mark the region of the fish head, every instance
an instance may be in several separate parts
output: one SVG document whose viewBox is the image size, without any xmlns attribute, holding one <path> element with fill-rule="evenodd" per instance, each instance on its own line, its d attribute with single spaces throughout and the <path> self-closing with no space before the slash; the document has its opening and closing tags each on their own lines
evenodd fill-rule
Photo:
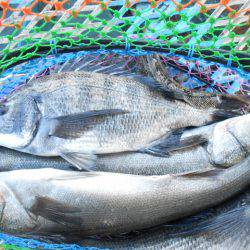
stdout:
<svg viewBox="0 0 250 250">
<path fill-rule="evenodd" d="M 250 114 L 245 114 L 247 115 L 243 115 L 235 118 L 233 119 L 229 126 L 230 133 L 231 132 L 237 140 L 248 153 L 250 153 Z"/>
<path fill-rule="evenodd" d="M 27 211 L 18 199 L 16 194 L 8 187 L 8 185 L 3 182 L 0 182 L 0 226 L 1 230 L 8 232 L 13 232 L 28 231 L 32 228 L 34 228 L 34 221 L 31 217 Z"/>
<path fill-rule="evenodd" d="M 31 98 L 24 97 L 10 102 L 4 105 L 0 105 L 0 145 L 11 148 L 16 149 L 24 147 L 31 141 L 36 130 L 40 116 L 40 113 L 35 101 Z"/>
</svg>

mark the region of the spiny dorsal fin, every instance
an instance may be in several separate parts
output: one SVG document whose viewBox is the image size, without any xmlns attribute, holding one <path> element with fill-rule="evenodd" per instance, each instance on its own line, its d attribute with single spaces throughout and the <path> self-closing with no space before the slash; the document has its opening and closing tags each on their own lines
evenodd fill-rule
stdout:
<svg viewBox="0 0 250 250">
<path fill-rule="evenodd" d="M 205 109 L 209 108 L 229 110 L 237 110 L 245 107 L 248 112 L 250 109 L 250 97 L 246 95 L 217 94 L 213 93 L 185 93 L 179 84 L 168 74 L 160 56 L 160 55 L 155 54 L 141 57 L 141 63 L 142 67 L 146 74 L 150 74 L 156 81 L 155 88 L 159 88 L 160 91 L 165 91 L 165 96 L 168 98 L 183 101 L 192 106 L 201 109 Z"/>
</svg>

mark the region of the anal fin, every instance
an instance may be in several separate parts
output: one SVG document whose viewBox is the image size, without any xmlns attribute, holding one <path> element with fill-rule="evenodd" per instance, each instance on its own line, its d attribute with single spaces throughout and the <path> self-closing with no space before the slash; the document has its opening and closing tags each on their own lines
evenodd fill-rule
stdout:
<svg viewBox="0 0 250 250">
<path fill-rule="evenodd" d="M 81 171 L 83 170 L 88 171 L 92 171 L 96 170 L 96 160 L 97 158 L 95 154 L 87 153 L 69 152 L 71 153 L 61 153 L 60 156 L 77 168 L 77 169 Z"/>
</svg>

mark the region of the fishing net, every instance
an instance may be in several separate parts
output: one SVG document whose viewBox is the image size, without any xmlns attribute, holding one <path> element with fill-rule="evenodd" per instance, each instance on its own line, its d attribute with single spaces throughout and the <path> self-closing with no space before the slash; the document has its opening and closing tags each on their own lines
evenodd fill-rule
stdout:
<svg viewBox="0 0 250 250">
<path fill-rule="evenodd" d="M 136 51 L 112 50 L 105 51 L 101 50 L 96 51 L 83 51 L 49 55 L 45 57 L 32 59 L 5 70 L 0 76 L 0 102 L 6 101 L 9 95 L 29 81 L 30 79 L 35 78 L 55 72 L 55 68 L 59 68 L 59 71 L 68 70 L 81 70 L 84 65 L 84 70 L 100 72 L 100 70 L 108 68 L 104 73 L 115 74 L 125 71 L 127 76 L 131 74 L 137 74 L 140 70 L 140 58 L 146 55 L 150 55 L 150 52 Z M 169 56 L 167 53 L 161 53 L 161 59 L 167 74 L 171 77 L 179 84 L 179 88 L 189 92 L 200 91 L 224 93 L 239 93 L 244 94 L 249 92 L 249 74 L 242 70 L 230 68 L 227 66 L 212 62 L 208 62 L 200 59 L 192 60 L 188 58 L 176 55 Z M 85 63 L 80 63 L 83 59 Z"/>
<path fill-rule="evenodd" d="M 181 1 L 173 0 L 137 0 L 113 1 L 109 0 L 103 1 L 93 0 L 52 0 L 21 0 L 11 1 L 5 0 L 0 2 L 0 46 L 1 52 L 0 71 L 22 61 L 42 55 L 48 55 L 56 51 L 80 49 L 104 49 L 117 47 L 131 49 L 158 50 L 216 62 L 221 62 L 227 65 L 249 70 L 248 58 L 249 48 L 249 11 L 250 1 L 210 0 L 185 0 Z"/>
<path fill-rule="evenodd" d="M 92 71 L 118 64 L 121 71 L 125 71 L 129 74 L 138 74 L 140 57 L 154 53 L 161 55 L 161 60 L 168 75 L 172 77 L 184 91 L 199 91 L 229 93 L 249 93 L 250 66 L 249 61 L 249 22 L 250 0 L 123 0 L 107 0 L 103 1 L 95 0 L 0 0 L 0 101 L 5 101 L 11 93 L 31 79 L 52 73 L 56 70 L 75 65 L 83 58 L 88 62 L 88 68 Z M 4 249 L 84 249 L 75 245 L 50 245 L 32 240 L 19 238 L 1 234 L 0 238 Z"/>
<path fill-rule="evenodd" d="M 45 58 L 51 55 L 88 50 L 106 52 L 110 50 L 124 50 L 125 54 L 132 53 L 134 57 L 153 52 L 164 53 L 163 61 L 166 66 L 167 73 L 174 78 L 187 90 L 204 90 L 208 92 L 239 93 L 244 93 L 248 92 L 249 78 L 249 12 L 250 0 L 244 1 L 215 0 L 165 1 L 161 0 L 113 1 L 68 0 L 60 1 L 36 0 L 5 0 L 0 2 L 0 72 L 9 73 L 9 78 L 1 77 L 0 84 L 1 98 L 15 89 L 16 85 L 21 85 L 23 81 L 17 82 L 15 77 L 10 79 L 12 74 L 7 69 L 11 68 L 15 72 L 14 66 L 26 61 L 36 58 Z M 30 75 L 30 65 L 22 74 Z M 33 71 L 37 70 L 35 65 Z"/>
</svg>

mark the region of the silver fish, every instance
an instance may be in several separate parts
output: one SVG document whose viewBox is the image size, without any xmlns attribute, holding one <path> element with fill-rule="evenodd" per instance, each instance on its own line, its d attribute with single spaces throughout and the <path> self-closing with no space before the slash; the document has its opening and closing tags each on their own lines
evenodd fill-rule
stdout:
<svg viewBox="0 0 250 250">
<path fill-rule="evenodd" d="M 7 149 L 9 148 L 0 147 L 0 170 L 1 172 L 5 171 L 9 171 L 23 169 L 33 169 L 48 168 L 52 166 L 56 169 L 68 170 L 72 170 L 75 168 L 71 164 L 59 157 L 42 157 L 24 153 L 15 150 Z"/>
<path fill-rule="evenodd" d="M 163 147 L 162 151 L 170 152 L 165 157 L 151 154 L 131 152 L 98 155 L 96 162 L 95 170 L 99 171 L 125 173 L 129 174 L 150 175 L 158 175 L 182 173 L 217 167 L 217 166 L 226 167 L 231 166 L 240 162 L 250 153 L 250 114 L 248 114 L 210 125 L 185 131 Z M 59 157 L 55 158 L 40 157 L 22 153 L 5 148 L 0 148 L 0 171 L 5 171 L 25 168 L 42 168 L 52 166 L 55 168 L 69 170 L 74 167 Z M 157 152 L 157 147 L 150 148 L 151 152 Z M 204 144 L 200 145 L 201 141 Z"/>
<path fill-rule="evenodd" d="M 189 172 L 195 171 L 206 170 L 214 168 L 206 151 L 202 146 L 198 146 L 190 149 L 178 151 L 174 153 L 167 157 L 160 156 L 147 154 L 143 153 L 123 153 L 117 154 L 101 155 L 97 158 L 95 170 L 99 171 L 120 173 L 140 175 L 158 175 L 173 174 Z"/>
<path fill-rule="evenodd" d="M 79 245 L 89 247 L 95 247 L 113 249 L 121 249 L 142 250 L 142 249 L 153 250 L 159 249 L 164 250 L 186 250 L 193 249 L 198 250 L 203 249 L 207 249 L 211 250 L 216 249 L 222 249 L 233 250 L 237 249 L 242 250 L 248 249 L 250 244 L 250 190 L 249 188 L 242 194 L 233 198 L 217 207 L 204 211 L 198 214 L 173 223 L 135 233 L 131 235 L 125 235 L 108 238 L 99 238 L 74 239 L 74 243 L 78 242 Z M 71 242 L 70 237 L 66 236 L 61 240 Z"/>
<path fill-rule="evenodd" d="M 231 166 L 239 162 L 243 159 L 250 154 L 250 114 L 248 114 L 243 116 L 237 117 L 220 122 L 206 127 L 202 127 L 192 130 L 186 132 L 181 139 L 183 141 L 187 140 L 191 140 L 197 136 L 200 136 L 207 140 L 207 144 L 206 149 L 209 155 L 211 161 L 213 165 L 226 166 Z"/>
<path fill-rule="evenodd" d="M 106 234 L 117 234 L 147 228 L 193 214 L 205 208 L 218 204 L 250 185 L 250 156 L 241 163 L 227 169 L 219 169 L 190 173 L 182 175 L 148 176 L 142 176 L 111 173 L 91 172 L 81 173 L 53 169 L 21 170 L 0 173 L 1 215 L 0 225 L 3 230 L 10 233 L 27 232 L 42 233 L 79 233 L 83 235 Z"/>
<path fill-rule="evenodd" d="M 200 109 L 185 102 L 183 94 L 168 90 L 159 91 L 148 86 L 135 79 L 107 75 L 99 73 L 77 72 L 70 72 L 45 76 L 31 81 L 29 85 L 14 93 L 8 104 L 2 110 L 0 120 L 0 145 L 24 152 L 42 156 L 60 156 L 80 169 L 88 169 L 95 165 L 96 154 L 102 154 L 132 151 L 137 151 L 154 143 L 164 137 L 167 141 L 168 135 L 174 130 L 190 126 L 199 126 L 218 120 L 227 118 L 236 115 L 228 111 L 215 109 Z M 218 96 L 221 105 L 216 108 L 223 108 L 225 102 Z M 156 83 L 150 82 L 151 86 Z"/>
<path fill-rule="evenodd" d="M 141 153 L 122 153 L 103 155 L 98 155 L 96 162 L 95 170 L 100 171 L 122 173 L 142 175 L 157 175 L 172 174 L 196 171 L 204 169 L 213 168 L 205 149 L 200 146 L 199 147 L 174 153 L 174 154 L 168 157 L 153 156 L 153 155 Z M 74 166 L 66 161 L 59 157 L 42 157 L 24 153 L 6 148 L 0 146 L 0 171 L 9 171 L 21 169 L 36 169 L 52 167 L 56 169 L 69 170 L 73 170 Z"/>
</svg>

